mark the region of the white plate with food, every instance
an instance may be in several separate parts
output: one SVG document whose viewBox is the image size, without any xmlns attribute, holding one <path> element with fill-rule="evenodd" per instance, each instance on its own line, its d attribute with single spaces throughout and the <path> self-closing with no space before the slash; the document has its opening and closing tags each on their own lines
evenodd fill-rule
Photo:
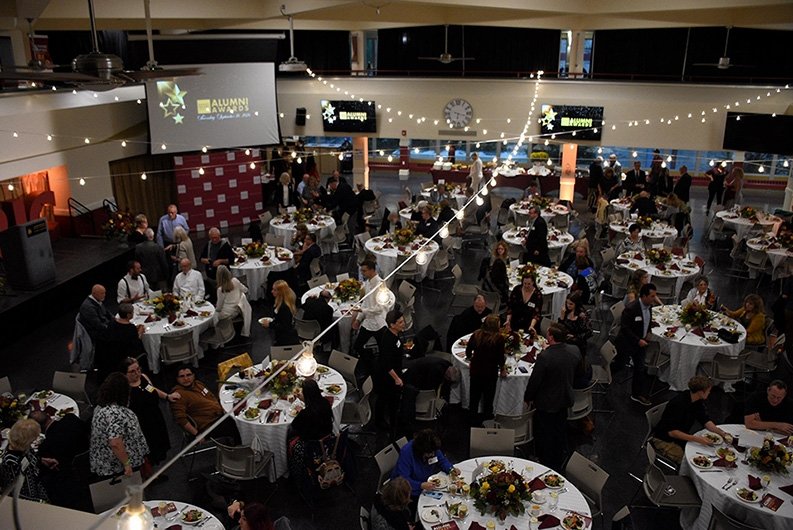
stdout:
<svg viewBox="0 0 793 530">
<path fill-rule="evenodd" d="M 441 519 L 441 511 L 437 508 L 426 508 L 420 511 L 420 516 L 423 521 L 431 524 L 439 522 Z"/>
<path fill-rule="evenodd" d="M 715 433 L 709 432 L 706 433 L 702 436 L 707 439 L 713 443 L 714 444 L 719 445 L 723 443 L 724 442 L 723 438 L 719 435 Z"/>
<path fill-rule="evenodd" d="M 448 475 L 443 473 L 439 473 L 429 477 L 428 481 L 434 484 L 436 490 L 440 490 L 448 488 L 450 481 Z"/>
<path fill-rule="evenodd" d="M 207 514 L 201 510 L 197 509 L 189 509 L 182 513 L 179 519 L 182 523 L 187 525 L 194 526 L 199 524 L 207 518 Z"/>
<path fill-rule="evenodd" d="M 713 467 L 713 461 L 707 456 L 702 455 L 698 455 L 691 459 L 691 464 L 695 467 L 702 469 L 707 469 Z"/>
<path fill-rule="evenodd" d="M 753 504 L 760 503 L 761 499 L 760 495 L 748 488 L 743 487 L 735 489 L 736 496 L 741 500 L 747 503 Z"/>
<path fill-rule="evenodd" d="M 468 505 L 462 502 L 458 502 L 456 503 L 452 503 L 447 506 L 448 513 L 452 519 L 456 519 L 458 520 L 463 519 L 468 516 L 469 510 Z"/>
<path fill-rule="evenodd" d="M 250 421 L 257 420 L 261 414 L 260 408 L 248 407 L 242 414 L 245 419 Z"/>
<path fill-rule="evenodd" d="M 549 473 L 543 477 L 542 482 L 550 489 L 560 489 L 564 486 L 565 482 L 564 478 L 557 474 L 553 473 Z"/>
<path fill-rule="evenodd" d="M 562 519 L 561 523 L 563 528 L 567 530 L 583 530 L 586 526 L 586 519 L 580 514 L 571 512 Z"/>
</svg>

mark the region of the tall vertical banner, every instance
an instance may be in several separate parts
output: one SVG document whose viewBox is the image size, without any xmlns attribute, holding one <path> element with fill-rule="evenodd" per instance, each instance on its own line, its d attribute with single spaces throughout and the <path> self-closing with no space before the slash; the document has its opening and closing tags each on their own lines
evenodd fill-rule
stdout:
<svg viewBox="0 0 793 530">
<path fill-rule="evenodd" d="M 559 199 L 573 202 L 574 197 L 577 151 L 578 144 L 568 143 L 562 145 L 562 171 L 560 183 Z"/>
</svg>

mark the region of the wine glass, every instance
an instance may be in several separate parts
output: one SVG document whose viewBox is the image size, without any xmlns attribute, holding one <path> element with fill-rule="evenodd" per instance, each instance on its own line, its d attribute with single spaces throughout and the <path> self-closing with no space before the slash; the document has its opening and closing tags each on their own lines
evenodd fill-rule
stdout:
<svg viewBox="0 0 793 530">
<path fill-rule="evenodd" d="M 761 482 L 764 491 L 767 490 L 769 485 L 770 485 L 771 479 L 770 475 L 766 474 L 764 474 L 761 478 Z"/>
</svg>

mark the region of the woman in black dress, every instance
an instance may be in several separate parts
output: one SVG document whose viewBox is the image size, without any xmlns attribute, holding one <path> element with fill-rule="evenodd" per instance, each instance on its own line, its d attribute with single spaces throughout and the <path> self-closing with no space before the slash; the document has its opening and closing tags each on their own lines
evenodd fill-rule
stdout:
<svg viewBox="0 0 793 530">
<path fill-rule="evenodd" d="M 581 292 L 577 291 L 568 295 L 558 321 L 565 326 L 570 333 L 575 344 L 579 349 L 581 357 L 581 361 L 580 365 L 576 371 L 573 384 L 573 388 L 585 388 L 590 383 L 592 374 L 592 369 L 590 364 L 587 359 L 587 341 L 592 335 L 592 330 L 588 315 L 582 304 L 582 299 Z"/>
<path fill-rule="evenodd" d="M 306 407 L 298 413 L 291 425 L 292 434 L 299 437 L 303 440 L 319 440 L 333 433 L 333 419 L 332 408 L 329 402 L 323 395 L 316 380 L 310 379 L 304 379 L 302 386 L 302 400 Z"/>
<path fill-rule="evenodd" d="M 264 320 L 262 325 L 266 328 L 272 329 L 274 334 L 273 343 L 276 346 L 294 345 L 300 343 L 295 327 L 294 316 L 296 313 L 296 296 L 294 292 L 284 280 L 278 280 L 273 284 L 272 293 L 275 299 L 274 310 L 274 316 L 272 321 Z"/>
<path fill-rule="evenodd" d="M 541 319 L 541 315 L 543 304 L 543 297 L 538 286 L 534 275 L 527 275 L 522 278 L 521 284 L 515 287 L 510 294 L 508 305 L 508 312 L 505 325 L 510 329 L 515 331 L 522 330 L 527 331 L 531 329 L 536 330 L 537 325 Z"/>
<path fill-rule="evenodd" d="M 378 341 L 379 353 L 376 363 L 374 383 L 378 398 L 376 404 L 375 418 L 378 425 L 384 428 L 389 428 L 392 436 L 396 433 L 398 411 L 403 387 L 403 382 L 401 378 L 403 353 L 400 336 L 405 328 L 405 320 L 400 310 L 394 309 L 386 314 L 386 329 L 382 330 Z"/>
<path fill-rule="evenodd" d="M 137 417 L 143 433 L 150 450 L 148 457 L 150 464 L 155 465 L 164 460 L 170 447 L 168 431 L 165 421 L 159 406 L 159 400 L 175 401 L 181 398 L 179 392 L 167 393 L 153 386 L 149 378 L 141 372 L 140 366 L 135 358 L 129 357 L 122 362 L 121 371 L 125 374 L 130 387 L 130 394 L 129 407 Z"/>
<path fill-rule="evenodd" d="M 481 419 L 478 414 L 480 400 L 482 402 L 483 416 L 485 420 L 492 417 L 493 409 L 493 402 L 499 375 L 503 377 L 507 375 L 505 368 L 505 338 L 501 335 L 499 317 L 494 315 L 486 317 L 481 328 L 473 333 L 466 348 L 466 358 L 470 360 L 470 392 L 469 411 L 473 425 L 479 425 Z"/>
</svg>

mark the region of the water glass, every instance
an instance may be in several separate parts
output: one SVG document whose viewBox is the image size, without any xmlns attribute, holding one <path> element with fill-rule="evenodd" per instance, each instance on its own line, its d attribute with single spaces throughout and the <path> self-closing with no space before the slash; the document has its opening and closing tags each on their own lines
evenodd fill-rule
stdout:
<svg viewBox="0 0 793 530">
<path fill-rule="evenodd" d="M 558 499 L 559 495 L 557 491 L 553 491 L 549 493 L 548 501 L 549 505 L 550 512 L 551 510 L 552 512 L 556 510 L 558 505 Z"/>
</svg>

